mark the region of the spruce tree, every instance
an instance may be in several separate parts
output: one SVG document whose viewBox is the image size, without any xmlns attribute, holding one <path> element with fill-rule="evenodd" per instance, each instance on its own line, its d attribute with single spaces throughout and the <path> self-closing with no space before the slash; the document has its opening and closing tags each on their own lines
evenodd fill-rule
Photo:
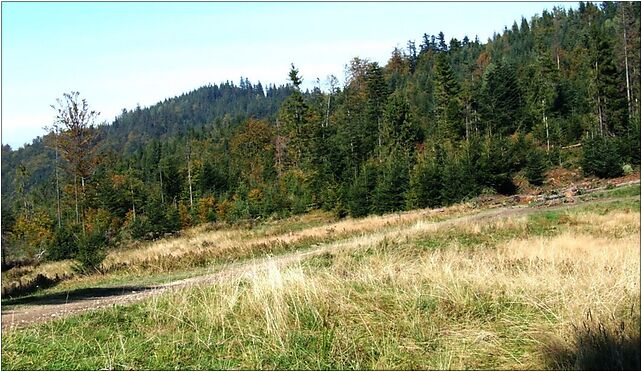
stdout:
<svg viewBox="0 0 642 372">
<path fill-rule="evenodd" d="M 586 138 L 583 142 L 583 148 L 581 164 L 584 175 L 594 175 L 601 178 L 609 178 L 618 177 L 623 174 L 621 157 L 618 151 L 618 145 L 616 139 L 608 137 L 595 136 L 594 138 Z"/>
<path fill-rule="evenodd" d="M 465 129 L 461 122 L 460 88 L 453 71 L 447 54 L 441 53 L 436 57 L 435 74 L 437 84 L 435 93 L 437 121 L 437 135 L 442 138 L 453 139 L 458 139 L 465 134 Z"/>
<path fill-rule="evenodd" d="M 379 214 L 403 209 L 404 205 L 404 196 L 408 189 L 409 157 L 406 150 L 396 144 L 389 147 L 386 152 L 385 161 L 379 164 L 379 170 L 376 185 L 373 192 L 372 205 L 372 211 Z"/>
<path fill-rule="evenodd" d="M 538 148 L 534 146 L 532 146 L 527 153 L 526 157 L 525 174 L 527 178 L 530 183 L 537 186 L 542 185 L 545 179 L 544 174 L 546 170 L 547 166 L 546 156 L 544 152 Z"/>
<path fill-rule="evenodd" d="M 488 65 L 483 77 L 482 90 L 480 95 L 482 120 L 486 123 L 487 132 L 492 136 L 497 135 L 505 136 L 513 133 L 519 128 L 523 118 L 523 104 L 522 93 L 517 80 L 515 68 L 509 63 L 502 61 Z"/>
<path fill-rule="evenodd" d="M 602 136 L 610 133 L 618 135 L 624 134 L 628 128 L 628 118 L 625 88 L 624 84 L 625 80 L 622 73 L 615 64 L 612 44 L 605 34 L 606 31 L 596 25 L 593 30 L 593 36 L 595 44 L 595 61 L 597 101 L 599 120 L 602 125 L 601 132 Z"/>
</svg>

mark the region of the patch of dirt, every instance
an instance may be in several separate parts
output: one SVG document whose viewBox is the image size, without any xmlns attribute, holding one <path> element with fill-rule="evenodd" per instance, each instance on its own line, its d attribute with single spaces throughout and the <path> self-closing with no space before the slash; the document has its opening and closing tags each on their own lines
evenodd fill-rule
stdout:
<svg viewBox="0 0 642 372">
<path fill-rule="evenodd" d="M 537 202 L 544 203 L 550 205 L 564 203 L 574 203 L 577 195 L 583 194 L 587 194 L 604 189 L 608 187 L 614 187 L 640 183 L 640 169 L 636 169 L 633 173 L 621 177 L 610 179 L 601 179 L 594 177 L 583 177 L 579 171 L 575 171 L 560 167 L 549 170 L 546 174 L 546 179 L 543 185 L 539 186 L 530 185 L 523 177 L 516 177 L 514 181 L 518 187 L 520 193 L 508 196 L 504 195 L 485 195 L 474 198 L 471 203 L 476 207 L 488 207 L 492 208 L 497 207 L 515 205 L 525 205 Z"/>
<path fill-rule="evenodd" d="M 561 188 L 567 187 L 582 181 L 584 178 L 581 173 L 577 170 L 572 170 L 561 167 L 551 168 L 545 175 L 544 190 L 552 189 Z"/>
<path fill-rule="evenodd" d="M 539 194 L 554 193 L 560 190 L 571 188 L 577 188 L 587 190 L 596 189 L 610 185 L 614 186 L 628 183 L 640 179 L 640 169 L 638 168 L 630 174 L 611 179 L 602 179 L 595 177 L 584 177 L 579 170 L 572 170 L 561 167 L 555 167 L 546 172 L 544 185 L 537 187 L 531 187 L 532 194 Z"/>
</svg>

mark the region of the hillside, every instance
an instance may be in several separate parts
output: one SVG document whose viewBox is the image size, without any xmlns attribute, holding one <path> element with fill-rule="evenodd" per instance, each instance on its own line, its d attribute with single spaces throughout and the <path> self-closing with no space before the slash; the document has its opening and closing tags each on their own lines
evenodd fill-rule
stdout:
<svg viewBox="0 0 642 372">
<path fill-rule="evenodd" d="M 97 132 L 99 153 L 110 151 L 121 154 L 130 155 L 140 150 L 153 141 L 165 140 L 195 130 L 219 130 L 232 127 L 249 118 L 261 119 L 274 117 L 280 105 L 291 92 L 290 88 L 283 86 L 278 87 L 271 85 L 264 89 L 260 82 L 254 86 L 248 79 L 242 79 L 239 86 L 229 82 L 205 86 L 179 96 L 167 99 L 150 107 L 125 110 L 112 122 L 97 127 Z M 45 145 L 51 135 L 35 138 L 32 143 L 18 149 L 11 149 L 8 145 L 2 146 L 2 180 L 3 186 L 2 199 L 10 203 L 16 190 L 15 185 L 16 170 L 21 163 L 28 169 L 28 175 L 23 188 L 28 191 L 41 187 L 53 178 L 54 151 Z"/>
<path fill-rule="evenodd" d="M 636 173 L 640 163 L 640 3 L 594 3 L 580 2 L 577 7 L 555 10 L 517 21 L 484 43 L 476 39 L 449 39 L 441 32 L 423 35 L 419 44 L 409 41 L 405 50 L 394 48 L 385 66 L 359 57 L 347 62 L 345 84 L 332 83 L 330 91 L 301 92 L 302 77 L 292 64 L 287 87 L 264 89 L 243 79 L 239 87 L 229 84 L 204 87 L 153 106 L 124 112 L 110 126 L 71 128 L 69 121 L 60 120 L 61 130 L 17 151 L 2 147 L 3 257 L 13 260 L 77 260 L 80 271 L 92 271 L 102 259 L 123 244 L 160 238 L 203 223 L 247 223 L 323 210 L 341 218 L 449 205 L 484 195 L 510 195 L 528 190 L 536 193 L 553 188 L 546 172 L 567 171 L 586 177 L 612 178 Z"/>
<path fill-rule="evenodd" d="M 205 86 L 148 107 L 125 110 L 111 123 L 91 125 L 99 108 L 77 92 L 66 93 L 53 108 L 51 133 L 18 150 L 2 146 L 2 370 L 367 370 L 640 370 L 640 147 L 641 143 L 640 2 L 579 3 L 518 20 L 487 40 L 465 37 L 461 41 L 434 29 L 392 50 L 386 64 L 356 57 L 346 62 L 344 82 L 328 76 L 329 89 L 303 90 L 305 76 L 291 63 L 287 85 L 278 87 L 248 81 Z M 189 37 L 177 35 L 176 41 L 199 50 L 223 42 L 218 38 L 202 46 L 196 26 Z M 253 35 L 253 45 L 227 40 L 241 58 L 262 40 Z M 208 15 L 206 29 L 226 39 L 236 28 L 211 27 Z M 154 35 L 154 41 L 180 59 L 186 56 Z M 291 43 L 292 60 L 306 49 Z M 215 16 L 235 14 L 232 3 Z M 185 7 L 189 24 L 196 14 Z"/>
<path fill-rule="evenodd" d="M 636 185 L 582 195 L 572 203 L 474 209 L 470 204 L 336 221 L 331 215 L 318 213 L 244 227 L 210 229 L 204 226 L 187 231 L 183 235 L 129 248 L 113 254 L 103 263 L 102 273 L 62 280 L 57 286 L 28 296 L 2 300 L 3 343 L 2 369 L 287 369 L 608 369 L 613 368 L 636 369 L 639 364 L 640 315 L 639 311 L 640 187 Z M 11 275 L 28 277 L 30 271 L 61 276 L 67 262 L 12 270 Z"/>
</svg>

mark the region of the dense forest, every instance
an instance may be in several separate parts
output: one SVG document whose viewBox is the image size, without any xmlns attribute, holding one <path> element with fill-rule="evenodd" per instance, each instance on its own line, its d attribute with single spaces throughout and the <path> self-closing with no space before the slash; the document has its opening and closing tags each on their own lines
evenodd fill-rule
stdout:
<svg viewBox="0 0 642 372">
<path fill-rule="evenodd" d="M 513 24 L 484 43 L 467 38 L 448 40 L 443 33 L 422 35 L 419 43 L 410 40 L 402 51 L 396 47 L 385 65 L 356 57 L 346 65 L 346 80 L 341 86 L 335 78 L 328 78 L 328 89 L 301 90 L 302 76 L 293 64 L 290 69 L 288 85 L 264 87 L 242 78 L 239 86 L 229 83 L 204 87 L 153 106 L 123 112 L 110 125 L 70 127 L 64 108 L 74 106 L 85 119 L 93 117 L 76 93 L 59 100 L 57 123 L 49 134 L 18 150 L 2 147 L 2 248 L 12 256 L 40 257 L 53 260 L 76 257 L 85 269 L 94 267 L 107 247 L 131 239 L 152 239 L 203 222 L 230 222 L 295 214 L 317 209 L 329 210 L 341 217 L 447 205 L 489 192 L 507 194 L 516 193 L 516 176 L 538 186 L 544 182 L 544 172 L 551 167 L 581 168 L 585 175 L 616 177 L 640 163 L 640 3 L 580 3 L 573 9 L 554 9 Z"/>
</svg>

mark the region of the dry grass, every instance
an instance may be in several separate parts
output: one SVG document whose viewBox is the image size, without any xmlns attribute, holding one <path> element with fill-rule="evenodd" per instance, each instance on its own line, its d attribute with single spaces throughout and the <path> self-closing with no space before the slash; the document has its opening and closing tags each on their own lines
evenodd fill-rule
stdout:
<svg viewBox="0 0 642 372">
<path fill-rule="evenodd" d="M 74 263 L 70 260 L 12 269 L 3 276 L 3 288 L 23 285 L 32 281 L 39 275 L 52 279 L 63 278 L 66 282 L 66 287 L 116 278 L 124 273 L 128 275 L 144 275 L 150 273 L 165 273 L 173 271 L 206 266 L 211 264 L 251 258 L 268 254 L 274 254 L 294 249 L 298 246 L 309 245 L 336 240 L 355 235 L 390 229 L 420 221 L 438 220 L 470 212 L 473 208 L 467 204 L 460 204 L 455 206 L 431 210 L 418 210 L 357 219 L 348 218 L 337 222 L 332 222 L 332 217 L 326 213 L 317 212 L 302 216 L 291 217 L 280 221 L 268 221 L 252 229 L 245 227 L 228 227 L 217 230 L 210 223 L 186 230 L 178 237 L 165 238 L 154 242 L 138 243 L 109 252 L 102 265 L 102 272 L 88 277 L 76 277 L 72 269 Z"/>
<path fill-rule="evenodd" d="M 307 228 L 297 231 L 283 231 L 283 224 L 288 224 L 287 220 L 266 229 L 261 237 L 254 237 L 245 230 L 195 231 L 190 231 L 183 237 L 159 241 L 141 248 L 117 252 L 108 255 L 103 265 L 108 270 L 111 265 L 130 265 L 145 261 L 179 257 L 189 254 L 206 254 L 218 256 L 229 256 L 234 254 L 242 256 L 268 246 L 283 244 L 289 245 L 302 241 L 320 240 L 343 237 L 359 233 L 367 233 L 386 228 L 408 224 L 421 219 L 434 216 L 450 216 L 470 211 L 471 207 L 466 204 L 462 204 L 445 209 L 433 210 L 422 210 L 356 219 L 348 218 L 338 222 Z"/>
<path fill-rule="evenodd" d="M 573 230 L 555 236 L 514 239 L 499 245 L 497 249 L 469 250 L 452 243 L 448 248 L 425 252 L 418 256 L 413 242 L 402 239 L 382 240 L 372 235 L 355 238 L 343 244 L 341 249 L 310 266 L 298 265 L 283 269 L 273 264 L 233 281 L 174 295 L 150 304 L 149 312 L 157 315 L 162 308 L 177 308 L 180 321 L 205 324 L 246 341 L 255 340 L 253 346 L 242 346 L 247 353 L 287 354 L 299 346 L 298 335 L 326 328 L 337 331 L 325 352 L 343 368 L 387 369 L 407 368 L 466 369 L 540 369 L 546 366 L 546 343 L 554 334 L 556 342 L 572 342 L 574 333 L 589 311 L 598 319 L 619 319 L 639 303 L 640 281 L 640 262 L 639 213 L 615 213 L 611 219 L 588 213 L 577 215 Z M 526 218 L 463 225 L 461 231 L 482 231 L 521 228 L 528 222 Z M 284 368 L 276 362 L 267 362 L 255 355 L 238 366 L 242 368 Z M 320 364 L 298 364 L 291 368 L 317 368 Z M 622 224 L 627 224 L 633 231 L 621 237 Z M 610 235 L 619 238 L 600 238 L 584 231 Z"/>
<path fill-rule="evenodd" d="M 38 289 L 53 285 L 63 280 L 74 277 L 73 263 L 70 259 L 65 261 L 49 262 L 36 266 L 25 266 L 12 268 L 2 275 L 2 295 L 18 295 L 22 293 L 28 293 Z"/>
<path fill-rule="evenodd" d="M 601 368 L 622 366 L 620 350 L 638 351 L 629 340 L 639 340 L 640 268 L 639 211 L 611 211 L 605 216 L 589 211 L 474 221 L 463 219 L 455 224 L 431 224 L 420 218 L 421 213 L 385 216 L 356 221 L 342 221 L 332 226 L 353 233 L 341 241 L 327 243 L 325 253 L 285 267 L 277 257 L 239 276 L 182 291 L 170 292 L 132 307 L 104 311 L 10 334 L 3 345 L 3 367 L 30 368 L 219 369 L 529 369 L 595 367 L 585 356 L 602 352 L 603 345 L 614 345 Z M 323 234 L 325 228 L 312 227 L 292 234 L 292 240 Z M 29 348 L 36 348 L 43 356 L 24 357 Z M 392 229 L 384 228 L 397 219 L 405 221 Z M 250 237 L 243 244 L 274 237 Z M 589 312 L 593 323 L 585 324 Z M 76 346 L 79 340 L 90 346 Z"/>
</svg>

